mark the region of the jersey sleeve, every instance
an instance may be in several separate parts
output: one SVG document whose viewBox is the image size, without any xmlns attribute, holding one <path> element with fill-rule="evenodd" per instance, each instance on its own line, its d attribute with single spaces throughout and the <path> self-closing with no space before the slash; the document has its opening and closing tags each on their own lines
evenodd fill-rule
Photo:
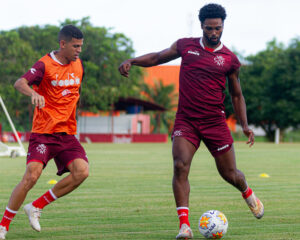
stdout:
<svg viewBox="0 0 300 240">
<path fill-rule="evenodd" d="M 180 56 L 182 56 L 182 51 L 183 53 L 185 40 L 184 38 L 182 39 L 177 40 L 177 51 Z"/>
<path fill-rule="evenodd" d="M 41 82 L 44 76 L 45 70 L 45 66 L 44 62 L 40 61 L 37 61 L 28 72 L 27 72 L 21 77 L 24 78 L 28 81 L 28 85 L 39 85 Z"/>
<path fill-rule="evenodd" d="M 231 58 L 231 67 L 229 73 L 231 73 L 240 68 L 241 64 L 236 55 L 232 53 Z"/>
</svg>

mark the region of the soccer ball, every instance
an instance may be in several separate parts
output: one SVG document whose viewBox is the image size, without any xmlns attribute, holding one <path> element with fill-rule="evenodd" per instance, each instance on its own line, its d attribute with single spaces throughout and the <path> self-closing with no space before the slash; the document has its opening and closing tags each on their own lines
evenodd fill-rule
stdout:
<svg viewBox="0 0 300 240">
<path fill-rule="evenodd" d="M 219 239 L 223 237 L 226 234 L 228 226 L 228 222 L 226 216 L 221 212 L 217 210 L 210 210 L 202 214 L 202 215 L 199 220 L 199 225 L 198 225 L 200 233 L 206 238 L 213 239 Z"/>
</svg>

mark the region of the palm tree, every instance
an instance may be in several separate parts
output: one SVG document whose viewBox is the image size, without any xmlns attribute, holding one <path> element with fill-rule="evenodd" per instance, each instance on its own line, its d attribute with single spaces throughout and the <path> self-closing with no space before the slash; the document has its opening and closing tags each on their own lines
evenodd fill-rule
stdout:
<svg viewBox="0 0 300 240">
<path fill-rule="evenodd" d="M 167 109 L 167 111 L 165 112 L 154 112 L 152 116 L 153 116 L 154 120 L 154 132 L 159 133 L 160 133 L 162 123 L 169 130 L 172 123 L 174 119 L 175 113 L 173 109 L 177 106 L 177 100 L 178 94 L 174 93 L 175 85 L 173 84 L 168 85 L 164 85 L 161 79 L 160 80 L 156 81 L 155 79 L 153 87 L 145 83 L 142 84 L 141 88 L 145 95 L 147 99 L 148 100 L 160 105 L 161 105 Z"/>
</svg>

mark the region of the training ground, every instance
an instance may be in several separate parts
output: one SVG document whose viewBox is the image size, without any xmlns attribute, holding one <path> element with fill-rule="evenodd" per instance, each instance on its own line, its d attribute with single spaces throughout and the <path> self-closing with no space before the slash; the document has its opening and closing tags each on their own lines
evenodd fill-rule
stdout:
<svg viewBox="0 0 300 240">
<path fill-rule="evenodd" d="M 42 232 L 38 233 L 32 230 L 22 208 L 11 224 L 7 239 L 36 239 L 40 240 L 61 239 L 65 240 L 86 239 L 108 239 L 113 240 L 134 239 L 138 240 L 151 239 L 155 240 L 168 239 L 174 239 L 178 231 L 178 221 L 172 191 L 172 168 L 171 143 L 162 144 L 88 144 L 84 145 L 90 161 L 90 176 L 79 188 L 72 193 L 58 200 L 44 209 L 41 219 Z M 238 168 L 244 172 L 250 185 L 263 202 L 265 206 L 265 216 L 260 220 L 255 219 L 241 197 L 240 193 L 231 186 L 223 181 L 218 174 L 213 160 L 203 143 L 195 156 L 192 165 L 189 179 L 191 184 L 190 207 L 190 218 L 191 226 L 194 232 L 194 239 L 204 239 L 197 230 L 198 220 L 202 213 L 211 209 L 216 209 L 221 211 L 227 216 L 229 223 L 228 231 L 224 239 L 239 240 L 253 240 L 257 239 L 278 240 L 295 240 L 300 238 L 300 144 L 276 144 L 256 143 L 251 149 L 244 143 L 236 143 L 235 147 Z M 0 209 L 1 215 L 7 204 L 11 191 L 20 180 L 25 170 L 25 157 L 12 158 L 0 157 Z M 55 175 L 56 171 L 54 161 L 51 161 L 36 185 L 27 196 L 26 203 L 35 199 L 53 186 L 46 183 L 51 179 L 61 179 Z M 270 177 L 265 179 L 258 176 L 262 173 L 267 173 Z"/>
</svg>

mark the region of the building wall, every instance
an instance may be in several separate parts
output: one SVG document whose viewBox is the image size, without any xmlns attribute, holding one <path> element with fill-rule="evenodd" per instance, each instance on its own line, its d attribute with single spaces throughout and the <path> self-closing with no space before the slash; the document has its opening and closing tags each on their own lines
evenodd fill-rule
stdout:
<svg viewBox="0 0 300 240">
<path fill-rule="evenodd" d="M 138 133 L 145 134 L 149 134 L 150 132 L 150 117 L 149 115 L 141 114 L 137 114 L 133 116 L 131 124 L 132 124 L 131 127 L 132 131 L 130 132 L 133 134 L 140 134 Z M 140 132 L 139 130 L 139 123 L 141 126 Z"/>
<path fill-rule="evenodd" d="M 78 133 L 103 133 L 108 134 L 112 133 L 117 134 L 136 134 L 134 133 L 149 134 L 150 132 L 150 116 L 145 114 L 123 114 L 125 115 L 110 117 L 112 116 L 88 116 L 90 117 L 83 116 L 79 116 L 78 121 Z M 138 123 L 141 127 L 140 132 L 138 132 Z"/>
</svg>

